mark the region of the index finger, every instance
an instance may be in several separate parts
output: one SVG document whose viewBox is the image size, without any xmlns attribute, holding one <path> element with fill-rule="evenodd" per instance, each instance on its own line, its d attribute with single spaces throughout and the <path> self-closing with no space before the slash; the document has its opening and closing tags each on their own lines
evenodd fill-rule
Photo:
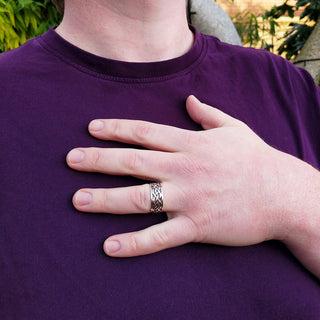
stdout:
<svg viewBox="0 0 320 320">
<path fill-rule="evenodd" d="M 100 119 L 98 120 L 93 120 L 89 125 L 89 132 L 97 138 L 104 140 L 109 140 L 132 144 L 143 146 L 150 149 L 161 151 L 174 152 L 181 151 L 188 143 L 192 135 L 196 134 L 196 132 L 183 129 L 171 126 L 136 120 L 110 119 Z"/>
</svg>

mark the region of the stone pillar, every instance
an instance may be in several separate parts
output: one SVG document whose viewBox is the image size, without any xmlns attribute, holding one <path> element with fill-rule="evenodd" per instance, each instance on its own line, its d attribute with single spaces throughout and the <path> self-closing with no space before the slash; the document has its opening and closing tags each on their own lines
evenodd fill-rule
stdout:
<svg viewBox="0 0 320 320">
<path fill-rule="evenodd" d="M 300 53 L 297 57 L 294 63 L 297 66 L 305 68 L 312 76 L 317 84 L 320 85 L 320 19 L 306 42 Z"/>
<path fill-rule="evenodd" d="M 193 13 L 195 13 L 191 15 L 191 22 L 200 32 L 218 37 L 221 41 L 237 45 L 242 45 L 241 41 L 236 29 L 227 13 L 213 0 L 190 0 L 191 4 L 190 8 Z"/>
</svg>

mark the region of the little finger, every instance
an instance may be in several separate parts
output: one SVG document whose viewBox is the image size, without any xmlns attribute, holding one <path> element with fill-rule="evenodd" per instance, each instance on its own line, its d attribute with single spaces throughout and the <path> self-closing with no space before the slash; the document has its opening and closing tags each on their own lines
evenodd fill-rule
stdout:
<svg viewBox="0 0 320 320">
<path fill-rule="evenodd" d="M 195 237 L 195 232 L 188 218 L 185 218 L 181 216 L 167 221 L 136 232 L 121 234 L 112 236 L 105 241 L 104 246 L 104 250 L 107 255 L 115 257 L 131 257 L 149 254 L 169 248 L 179 246 L 194 241 Z"/>
</svg>

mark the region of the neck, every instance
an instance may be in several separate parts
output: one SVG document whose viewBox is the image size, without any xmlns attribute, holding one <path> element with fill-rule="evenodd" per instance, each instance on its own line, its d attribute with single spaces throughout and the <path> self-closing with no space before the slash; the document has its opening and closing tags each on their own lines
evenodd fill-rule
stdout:
<svg viewBox="0 0 320 320">
<path fill-rule="evenodd" d="M 64 17 L 62 22 L 56 30 L 63 38 L 82 49 L 97 55 L 111 59 L 132 62 L 146 62 L 167 60 L 181 56 L 191 48 L 193 41 L 193 35 L 188 26 L 186 17 L 185 0 L 71 0 L 66 0 Z"/>
</svg>

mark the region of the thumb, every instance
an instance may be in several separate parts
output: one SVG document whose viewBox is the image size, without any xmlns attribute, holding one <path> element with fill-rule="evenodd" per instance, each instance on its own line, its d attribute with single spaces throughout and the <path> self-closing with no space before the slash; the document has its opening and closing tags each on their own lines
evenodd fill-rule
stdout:
<svg viewBox="0 0 320 320">
<path fill-rule="evenodd" d="M 205 130 L 227 126 L 231 127 L 238 126 L 242 124 L 242 122 L 209 105 L 202 103 L 194 96 L 190 95 L 187 99 L 186 104 L 187 110 L 191 118 L 196 122 L 202 126 Z"/>
</svg>

